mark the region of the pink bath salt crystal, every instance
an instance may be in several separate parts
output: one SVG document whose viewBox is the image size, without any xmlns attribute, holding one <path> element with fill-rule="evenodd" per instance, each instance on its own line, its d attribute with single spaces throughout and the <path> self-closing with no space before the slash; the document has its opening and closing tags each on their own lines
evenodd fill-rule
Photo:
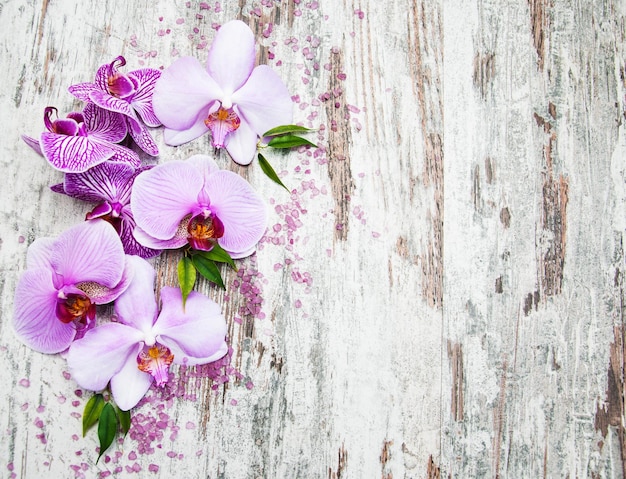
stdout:
<svg viewBox="0 0 626 479">
<path fill-rule="evenodd" d="M 302 13 L 300 9 L 295 9 L 297 10 L 294 10 L 293 14 L 295 17 L 299 17 L 303 14 Z"/>
<path fill-rule="evenodd" d="M 177 453 L 174 452 L 174 451 L 170 451 L 166 453 L 169 458 L 175 458 L 177 457 Z"/>
<path fill-rule="evenodd" d="M 26 388 L 30 387 L 30 383 L 29 379 L 25 378 L 24 378 L 19 381 L 19 385 Z"/>
<path fill-rule="evenodd" d="M 27 403 L 22 404 L 21 409 L 22 411 L 26 411 L 28 409 L 29 405 L 29 403 L 25 402 Z"/>
<path fill-rule="evenodd" d="M 295 301 L 294 306 L 299 309 L 300 308 L 302 307 L 302 303 L 299 299 Z"/>
<path fill-rule="evenodd" d="M 34 425 L 39 428 L 42 429 L 44 426 L 44 424 L 42 420 L 38 417 L 37 417 L 34 422 Z"/>
<path fill-rule="evenodd" d="M 18 243 L 22 244 L 23 243 L 25 242 L 25 237 L 21 235 L 18 238 Z"/>
<path fill-rule="evenodd" d="M 200 2 L 199 6 L 201 10 L 210 10 L 211 7 L 205 2 Z"/>
<path fill-rule="evenodd" d="M 62 395 L 58 397 L 57 400 L 59 404 L 63 404 L 65 403 L 67 398 L 64 396 Z"/>
<path fill-rule="evenodd" d="M 128 455 L 128 459 L 131 460 L 135 460 L 137 459 L 137 455 L 135 451 L 131 451 Z"/>
<path fill-rule="evenodd" d="M 245 387 L 249 390 L 251 390 L 254 386 L 252 382 L 251 381 L 247 381 L 245 384 Z"/>
<path fill-rule="evenodd" d="M 380 237 L 380 233 L 375 231 L 372 231 L 372 237 L 374 238 L 378 238 Z"/>
<path fill-rule="evenodd" d="M 43 413 L 45 410 L 45 406 L 41 405 L 39 405 L 36 410 L 39 413 Z"/>
<path fill-rule="evenodd" d="M 196 427 L 194 423 L 190 421 L 189 420 L 186 424 L 186 429 L 188 430 L 192 430 Z"/>
<path fill-rule="evenodd" d="M 230 403 L 232 406 L 236 406 L 238 403 L 239 402 L 235 399 L 231 399 Z"/>
<path fill-rule="evenodd" d="M 282 269 L 283 265 L 281 263 L 278 263 L 274 264 L 274 271 L 278 271 L 278 270 Z"/>
<path fill-rule="evenodd" d="M 184 18 L 179 18 L 176 20 L 176 24 L 180 25 L 184 23 L 185 22 Z"/>
<path fill-rule="evenodd" d="M 148 468 L 149 472 L 158 473 L 159 471 L 159 466 L 155 464 L 149 464 Z"/>
</svg>

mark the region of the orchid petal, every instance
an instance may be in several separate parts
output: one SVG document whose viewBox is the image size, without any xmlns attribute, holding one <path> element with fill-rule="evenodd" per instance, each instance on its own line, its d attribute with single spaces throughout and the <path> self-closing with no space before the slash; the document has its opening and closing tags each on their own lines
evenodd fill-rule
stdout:
<svg viewBox="0 0 626 479">
<path fill-rule="evenodd" d="M 205 111 L 210 103 L 222 96 L 223 92 L 214 79 L 209 76 L 198 60 L 192 57 L 184 57 L 177 60 L 163 71 L 155 86 L 152 99 L 152 104 L 155 115 L 167 128 L 180 131 L 188 129 L 197 122 L 200 113 Z"/>
<path fill-rule="evenodd" d="M 124 267 L 120 281 L 112 288 L 106 287 L 98 283 L 92 282 L 82 282 L 77 285 L 84 293 L 88 295 L 91 301 L 96 304 L 107 304 L 117 299 L 128 287 L 134 277 L 134 268 L 132 262 L 128 260 L 132 257 L 127 255 L 126 254 L 125 259 Z M 92 220 L 95 221 L 102 221 L 100 220 Z"/>
<path fill-rule="evenodd" d="M 37 238 L 29 247 L 27 253 L 27 269 L 42 268 L 52 270 L 51 262 L 53 246 L 56 241 L 54 238 Z"/>
<path fill-rule="evenodd" d="M 85 125 L 87 129 L 89 136 L 110 143 L 118 143 L 126 137 L 127 132 L 127 128 L 124 115 L 119 113 L 102 108 L 92 103 L 88 103 L 83 110 Z"/>
<path fill-rule="evenodd" d="M 94 86 L 96 90 L 99 90 L 104 92 L 108 92 L 108 79 L 111 72 L 111 64 L 102 64 L 98 69 L 95 76 Z"/>
<path fill-rule="evenodd" d="M 139 168 L 141 165 L 141 161 L 138 155 L 132 150 L 126 147 L 119 145 L 110 143 L 106 146 L 115 153 L 108 161 L 118 163 L 126 164 L 131 166 L 134 168 Z"/>
<path fill-rule="evenodd" d="M 26 135 L 21 135 L 22 140 L 31 148 L 37 153 L 42 156 L 44 156 L 43 155 L 39 141 L 33 138 Z"/>
<path fill-rule="evenodd" d="M 152 326 L 157 317 L 157 306 L 154 293 L 155 270 L 148 262 L 137 256 L 127 256 L 128 260 L 132 265 L 134 276 L 130 284 L 123 294 L 119 296 L 115 303 L 115 310 L 120 322 L 142 331 L 147 334 Z"/>
<path fill-rule="evenodd" d="M 139 227 L 136 225 L 133 231 L 133 236 L 138 243 L 144 247 L 150 249 L 155 250 L 178 249 L 188 244 L 186 228 L 183 235 L 178 236 L 176 235 L 170 239 L 162 240 L 152 237 Z"/>
<path fill-rule="evenodd" d="M 154 113 L 152 105 L 152 98 L 155 85 L 161 74 L 159 70 L 148 68 L 137 70 L 128 73 L 128 76 L 134 80 L 136 84 L 137 91 L 132 98 L 131 105 L 139 114 L 145 124 L 151 127 L 159 127 L 161 123 Z"/>
<path fill-rule="evenodd" d="M 135 356 L 141 347 L 143 336 L 141 332 L 129 326 L 118 323 L 107 323 L 87 331 L 84 337 L 72 343 L 67 355 L 67 361 L 70 373 L 76 382 L 83 388 L 96 391 L 104 389 L 113 376 L 117 374 L 128 361 L 136 364 Z"/>
<path fill-rule="evenodd" d="M 119 235 L 124 248 L 125 253 L 128 255 L 135 255 L 144 258 L 150 258 L 162 253 L 160 248 L 153 249 L 140 244 L 133 234 L 136 226 L 135 222 L 129 207 L 124 208 L 120 226 Z"/>
<path fill-rule="evenodd" d="M 262 65 L 255 68 L 248 80 L 240 89 L 233 94 L 232 98 L 243 118 L 255 132 L 259 136 L 274 127 L 292 123 L 293 102 L 286 86 L 276 72 L 266 65 Z"/>
<path fill-rule="evenodd" d="M 189 129 L 183 130 L 174 130 L 166 128 L 164 130 L 164 140 L 167 145 L 174 146 L 179 146 L 195 139 L 210 131 L 209 130 L 201 116 Z"/>
<path fill-rule="evenodd" d="M 216 349 L 214 353 L 207 357 L 190 357 L 172 341 L 167 341 L 167 345 L 174 357 L 173 364 L 183 364 L 188 366 L 201 365 L 210 363 L 218 360 L 226 355 L 229 349 L 228 344 L 224 339 L 221 345 Z"/>
<path fill-rule="evenodd" d="M 48 269 L 39 268 L 25 271 L 19 281 L 15 291 L 15 310 L 13 318 L 13 327 L 18 338 L 28 346 L 37 351 L 49 354 L 61 352 L 69 346 L 74 338 L 76 331 L 72 323 L 63 323 L 56 318 L 56 306 L 57 292 L 53 284 L 52 272 Z"/>
<path fill-rule="evenodd" d="M 80 173 L 112 157 L 114 154 L 113 150 L 106 145 L 95 142 L 86 137 L 80 136 L 66 136 L 48 132 L 44 132 L 41 136 L 41 145 L 44 156 L 53 167 L 61 171 L 71 173 Z"/>
<path fill-rule="evenodd" d="M 203 184 L 205 184 L 209 176 L 220 171 L 221 170 L 216 162 L 209 155 L 196 154 L 187 159 L 186 163 L 190 164 L 196 167 L 202 175 L 203 180 Z"/>
<path fill-rule="evenodd" d="M 89 82 L 85 82 L 70 86 L 68 89 L 69 93 L 80 100 L 84 102 L 91 102 L 89 95 L 93 91 L 100 90 L 96 84 Z"/>
<path fill-rule="evenodd" d="M 238 175 L 229 171 L 221 171 L 209 176 L 204 188 L 209 192 L 212 212 L 221 220 L 224 226 L 224 235 L 218 239 L 218 243 L 229 252 L 236 253 L 248 252 L 258 242 L 265 232 L 267 223 L 267 213 L 265 204 L 261 197 L 257 194 L 247 182 Z"/>
<path fill-rule="evenodd" d="M 160 343 L 167 346 L 173 343 L 190 358 L 202 358 L 211 356 L 223 346 L 227 330 L 226 323 L 218 305 L 206 296 L 192 291 L 187 298 L 184 308 L 181 293 L 179 288 L 163 287 L 161 293 L 162 309 L 152 331 Z M 175 357 L 176 363 L 183 363 L 183 358 Z"/>
<path fill-rule="evenodd" d="M 171 239 L 175 234 L 182 219 L 193 211 L 197 204 L 197 196 L 202 188 L 202 179 L 196 168 L 181 161 L 172 161 L 158 166 L 137 176 L 135 180 L 131 197 L 131 207 L 137 225 L 152 237 L 164 240 Z"/>
<path fill-rule="evenodd" d="M 134 407 L 143 397 L 149 389 L 152 383 L 153 379 L 151 375 L 138 369 L 137 364 L 137 356 L 142 348 L 140 347 L 136 350 L 134 350 L 119 372 L 111 378 L 111 391 L 118 407 L 122 410 L 127 411 Z"/>
<path fill-rule="evenodd" d="M 98 90 L 94 90 L 89 95 L 89 99 L 98 106 L 109 111 L 116 112 L 131 118 L 137 121 L 137 117 L 134 110 L 133 110 L 128 102 L 113 96 L 106 92 Z"/>
<path fill-rule="evenodd" d="M 242 121 L 238 129 L 226 138 L 226 149 L 233 160 L 237 163 L 244 166 L 251 163 L 257 150 L 258 135 L 251 129 L 245 121 Z"/>
<path fill-rule="evenodd" d="M 103 220 L 93 220 L 76 225 L 67 230 L 59 236 L 54 246 L 51 262 L 53 268 L 63 279 L 66 285 L 84 282 L 94 282 L 109 288 L 115 287 L 121 281 L 125 266 L 125 257 L 120 240 L 112 225 Z"/>
<path fill-rule="evenodd" d="M 158 148 L 153 138 L 145 127 L 131 118 L 127 118 L 127 122 L 129 127 L 129 133 L 137 145 L 146 153 L 152 156 L 157 156 L 159 152 Z"/>
<path fill-rule="evenodd" d="M 256 57 L 254 35 L 248 26 L 239 20 L 235 20 L 222 25 L 215 36 L 208 54 L 207 63 L 207 70 L 210 76 L 214 79 L 224 92 L 224 98 L 220 98 L 225 109 L 233 106 L 227 101 L 224 105 L 224 100 L 229 99 L 231 95 L 245 83 L 253 69 Z"/>
<path fill-rule="evenodd" d="M 134 169 L 129 165 L 118 163 L 104 162 L 82 173 L 65 175 L 64 190 L 66 194 L 75 198 L 85 201 L 98 202 L 103 201 L 116 202 L 120 201 L 122 194 L 126 194 L 127 185 L 134 174 Z"/>
</svg>

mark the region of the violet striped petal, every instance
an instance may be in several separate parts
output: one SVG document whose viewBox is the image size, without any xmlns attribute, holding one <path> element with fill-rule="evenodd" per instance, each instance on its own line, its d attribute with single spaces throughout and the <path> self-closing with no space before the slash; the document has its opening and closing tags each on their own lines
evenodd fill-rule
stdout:
<svg viewBox="0 0 626 479">
<path fill-rule="evenodd" d="M 108 93 L 108 79 L 111 67 L 110 68 L 110 64 L 102 64 L 98 69 L 96 73 L 94 83 L 95 89 Z"/>
<path fill-rule="evenodd" d="M 83 173 L 73 174 L 66 174 L 64 184 L 64 192 L 68 195 L 84 201 L 97 202 L 103 201 L 118 202 L 124 202 L 124 200 L 129 200 L 130 192 L 130 184 L 132 179 L 135 174 L 135 170 L 129 165 L 122 163 L 113 163 L 108 161 L 95 166 Z"/>
<path fill-rule="evenodd" d="M 139 227 L 135 226 L 133 230 L 133 236 L 139 244 L 146 248 L 160 251 L 170 249 L 178 249 L 188 244 L 186 227 L 180 234 L 175 234 L 171 239 L 163 240 L 157 239 L 149 235 Z"/>
<path fill-rule="evenodd" d="M 108 161 L 118 163 L 126 164 L 134 168 L 139 168 L 141 165 L 141 161 L 137 153 L 129 148 L 116 144 L 108 143 L 106 146 L 114 152 L 114 156 L 108 159 Z"/>
<path fill-rule="evenodd" d="M 100 107 L 92 103 L 88 103 L 85 107 L 83 111 L 85 123 L 89 136 L 110 143 L 119 143 L 126 137 L 127 131 L 127 127 L 124 115 Z"/>
<path fill-rule="evenodd" d="M 93 141 L 87 137 L 79 136 L 71 136 L 60 135 L 49 132 L 44 132 L 41 136 L 41 145 L 44 156 L 49 163 L 55 168 L 61 171 L 69 173 L 80 173 L 112 157 L 116 153 L 106 145 Z"/>
<path fill-rule="evenodd" d="M 137 91 L 131 101 L 131 105 L 137 112 L 147 126 L 154 127 L 160 126 L 161 122 L 154 113 L 152 105 L 152 98 L 155 85 L 161 74 L 159 70 L 148 68 L 137 70 L 128 73 L 128 76 L 135 81 Z"/>
<path fill-rule="evenodd" d="M 85 82 L 70 86 L 68 89 L 69 93 L 80 100 L 84 102 L 89 102 L 91 101 L 89 96 L 91 92 L 99 89 L 97 85 L 93 83 L 89 82 Z"/>
<path fill-rule="evenodd" d="M 242 177 L 232 172 L 223 170 L 208 177 L 205 186 L 205 191 L 209 194 L 212 212 L 220 219 L 224 226 L 224 235 L 217 241 L 224 249 L 235 254 L 249 252 L 257 243 L 265 232 L 267 224 L 267 210 L 263 200 Z"/>
<path fill-rule="evenodd" d="M 70 323 L 63 323 L 56 318 L 56 309 L 57 291 L 53 284 L 52 272 L 48 269 L 38 268 L 25 271 L 18 282 L 15 292 L 15 309 L 13 317 L 13 328 L 18 338 L 26 345 L 39 352 L 51 354 L 63 351 L 70 345 L 75 336 L 76 332 L 74 325 Z"/>
<path fill-rule="evenodd" d="M 178 146 L 184 144 L 197 138 L 210 131 L 204 122 L 202 115 L 189 129 L 181 130 L 174 130 L 166 128 L 164 130 L 164 140 L 167 145 L 174 146 Z"/>
<path fill-rule="evenodd" d="M 137 118 L 135 112 L 127 101 L 122 99 L 117 98 L 103 91 L 95 90 L 90 93 L 89 97 L 91 102 L 104 109 L 122 114 L 135 120 L 136 122 Z"/>
<path fill-rule="evenodd" d="M 84 337 L 73 342 L 66 357 L 70 373 L 75 381 L 83 388 L 96 391 L 104 389 L 113 376 L 119 372 L 127 362 L 134 361 L 136 366 L 136 355 L 139 351 L 143 337 L 142 333 L 134 328 L 120 323 L 107 323 L 90 330 L 85 333 Z"/>
<path fill-rule="evenodd" d="M 44 156 L 43 155 L 39 141 L 31 137 L 25 135 L 21 135 L 22 140 L 31 148 L 37 153 L 42 156 Z"/>
<path fill-rule="evenodd" d="M 155 167 L 148 171 L 142 173 L 136 177 L 131 195 L 131 207 L 137 225 L 149 235 L 157 239 L 167 240 L 174 236 L 182 219 L 186 216 L 195 212 L 197 208 L 197 197 L 202 188 L 202 178 L 195 167 L 183 161 L 171 161 Z"/>
<path fill-rule="evenodd" d="M 129 131 L 130 135 L 138 146 L 146 153 L 152 156 L 158 156 L 159 152 L 158 148 L 154 140 L 148 131 L 144 126 L 130 118 L 127 118 L 127 122 L 129 126 Z"/>
<path fill-rule="evenodd" d="M 162 309 L 152 329 L 152 333 L 156 336 L 158 342 L 167 346 L 172 345 L 184 353 L 183 357 L 175 357 L 175 363 L 183 363 L 185 358 L 207 358 L 223 350 L 227 328 L 225 321 L 218 304 L 202 294 L 192 291 L 187 298 L 184 309 L 180 288 L 162 287 L 161 292 Z"/>
<path fill-rule="evenodd" d="M 133 234 L 136 226 L 130 207 L 126 206 L 123 210 L 120 226 L 118 233 L 122 242 L 124 250 L 127 255 L 135 255 L 146 259 L 156 256 L 161 253 L 161 249 L 153 249 L 140 244 Z"/>
<path fill-rule="evenodd" d="M 103 220 L 94 220 L 81 223 L 70 228 L 61 234 L 55 243 L 51 261 L 54 271 L 63 278 L 64 284 L 69 285 L 84 282 L 93 282 L 112 289 L 119 283 L 123 276 L 126 264 L 125 257 L 121 242 L 113 226 Z"/>
</svg>

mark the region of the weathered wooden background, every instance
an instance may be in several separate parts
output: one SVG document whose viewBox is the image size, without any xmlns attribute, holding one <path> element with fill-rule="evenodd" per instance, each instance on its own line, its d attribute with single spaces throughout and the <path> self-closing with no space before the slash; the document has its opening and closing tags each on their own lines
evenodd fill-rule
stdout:
<svg viewBox="0 0 626 479">
<path fill-rule="evenodd" d="M 312 0 L 134 1 L 4 0 L 0 1 L 0 118 L 2 123 L 0 205 L 0 477 L 329 478 L 624 477 L 626 470 L 624 284 L 624 233 L 626 226 L 626 140 L 624 132 L 626 2 L 617 0 Z M 270 229 L 256 257 L 242 262 L 243 279 L 228 271 L 225 294 L 201 283 L 199 288 L 224 305 L 233 351 L 218 376 L 214 371 L 186 371 L 172 390 L 151 393 L 148 402 L 136 410 L 132 432 L 96 464 L 96 431 L 81 438 L 80 414 L 87 398 L 67 376 L 64 358 L 35 353 L 16 341 L 10 326 L 15 284 L 25 265 L 27 247 L 36 237 L 55 236 L 82 219 L 90 206 L 49 191 L 62 177 L 19 140 L 22 132 L 36 137 L 43 129 L 43 107 L 55 106 L 64 114 L 82 106 L 66 92 L 70 84 L 91 80 L 98 66 L 123 53 L 130 69 L 167 66 L 178 56 L 193 55 L 204 61 L 216 26 L 236 17 L 248 23 L 258 36 L 260 61 L 275 67 L 295 97 L 294 119 L 316 129 L 320 149 L 267 155 L 293 192 L 291 196 L 265 178 L 257 164 L 239 169 L 222 153 L 217 161 L 247 177 L 270 204 Z M 207 136 L 177 149 L 164 146 L 160 129 L 154 132 L 162 150 L 159 161 L 212 152 Z M 160 284 L 174 284 L 175 252 L 156 259 Z"/>
</svg>

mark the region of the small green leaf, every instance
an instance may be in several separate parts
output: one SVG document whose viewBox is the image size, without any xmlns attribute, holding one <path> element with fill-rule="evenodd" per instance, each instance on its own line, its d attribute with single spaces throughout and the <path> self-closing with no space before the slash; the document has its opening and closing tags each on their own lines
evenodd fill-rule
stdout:
<svg viewBox="0 0 626 479">
<path fill-rule="evenodd" d="M 285 135 L 283 136 L 278 136 L 273 138 L 269 141 L 268 146 L 273 148 L 284 149 L 306 145 L 314 147 L 318 146 L 304 138 L 298 136 L 292 135 Z"/>
<path fill-rule="evenodd" d="M 226 289 L 218 267 L 213 261 L 208 259 L 201 255 L 194 255 L 192 258 L 193 264 L 199 273 L 203 276 L 208 280 L 214 283 L 223 289 Z"/>
<path fill-rule="evenodd" d="M 114 408 L 110 403 L 106 403 L 102 410 L 98 426 L 98 434 L 100 445 L 100 452 L 96 463 L 113 442 L 117 434 L 118 428 L 118 418 Z"/>
<path fill-rule="evenodd" d="M 213 247 L 210 251 L 202 251 L 198 250 L 193 254 L 199 254 L 204 257 L 208 259 L 216 262 L 225 263 L 229 264 L 236 272 L 237 268 L 235 263 L 228 252 L 221 247 L 216 241 Z"/>
<path fill-rule="evenodd" d="M 269 163 L 261 153 L 259 153 L 258 158 L 259 164 L 263 172 L 273 181 L 284 188 L 289 192 L 290 192 L 288 188 L 284 185 L 278 176 L 275 171 Z"/>
<path fill-rule="evenodd" d="M 102 394 L 95 394 L 90 398 L 85 407 L 83 414 L 83 419 L 82 423 L 83 429 L 83 438 L 87 431 L 98 422 L 102 411 L 105 405 L 104 398 Z"/>
<path fill-rule="evenodd" d="M 130 428 L 131 424 L 131 416 L 130 411 L 125 411 L 118 408 L 117 409 L 117 414 L 118 416 L 121 429 L 124 434 L 124 438 L 126 436 Z"/>
<path fill-rule="evenodd" d="M 269 137 L 281 135 L 289 133 L 306 133 L 314 130 L 312 130 L 298 125 L 283 125 L 270 129 L 260 137 Z"/>
<path fill-rule="evenodd" d="M 183 306 L 184 308 L 186 300 L 194 285 L 196 280 L 196 269 L 190 259 L 185 256 L 179 261 L 177 266 L 178 278 L 182 296 Z"/>
</svg>

